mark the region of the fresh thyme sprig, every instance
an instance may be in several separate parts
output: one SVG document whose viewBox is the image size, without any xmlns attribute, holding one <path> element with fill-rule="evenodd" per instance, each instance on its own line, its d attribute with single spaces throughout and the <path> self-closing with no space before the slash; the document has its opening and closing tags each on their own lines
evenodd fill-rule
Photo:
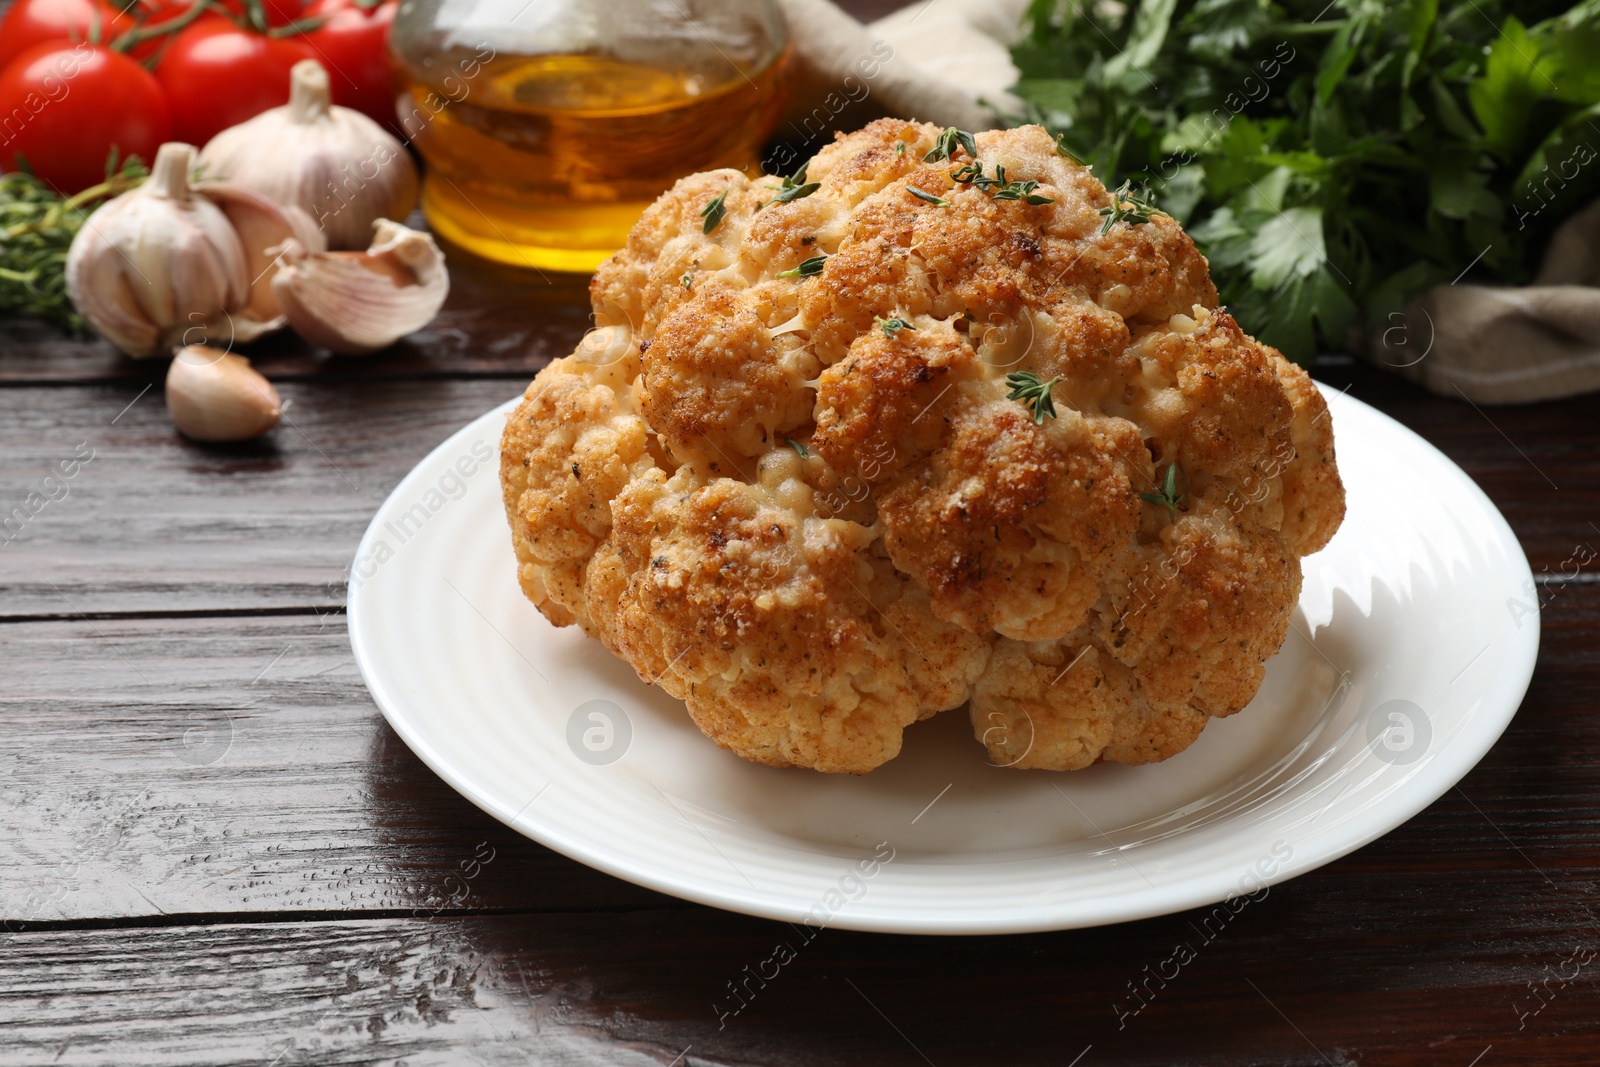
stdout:
<svg viewBox="0 0 1600 1067">
<path fill-rule="evenodd" d="M 820 188 L 820 183 L 806 181 L 809 162 L 802 164 L 794 174 L 783 179 L 782 189 L 772 202 L 784 204 L 809 196 Z"/>
<path fill-rule="evenodd" d="M 66 295 L 65 262 L 73 238 L 97 205 L 139 186 L 147 178 L 147 168 L 135 157 L 119 163 L 114 148 L 107 162 L 106 181 L 64 199 L 25 169 L 0 176 L 0 313 L 38 316 L 68 330 L 83 331 L 87 326 Z"/>
<path fill-rule="evenodd" d="M 821 273 L 828 258 L 827 254 L 819 254 L 803 261 L 797 267 L 777 273 L 776 278 L 805 278 L 815 276 Z"/>
<path fill-rule="evenodd" d="M 1046 417 L 1057 418 L 1050 389 L 1060 378 L 1053 378 L 1048 381 L 1042 381 L 1032 371 L 1010 372 L 1005 379 L 1009 388 L 1008 399 L 1020 401 L 1031 410 L 1036 424 L 1042 425 Z"/>
<path fill-rule="evenodd" d="M 912 185 L 907 187 L 907 191 L 919 199 L 941 207 L 949 207 L 950 201 L 927 192 L 916 186 Z"/>
<path fill-rule="evenodd" d="M 984 174 L 981 161 L 975 161 L 949 173 L 952 180 L 962 184 L 970 184 L 979 189 L 990 193 L 992 199 L 999 201 L 1012 201 L 1021 200 L 1036 206 L 1055 202 L 1053 198 L 1034 193 L 1040 183 L 1036 180 L 1012 181 L 1007 179 L 1004 164 L 997 164 L 995 177 L 989 177 Z"/>
<path fill-rule="evenodd" d="M 786 436 L 785 440 L 788 444 L 802 460 L 810 458 L 810 452 L 804 444 Z"/>
<path fill-rule="evenodd" d="M 1034 180 L 1006 182 L 992 194 L 992 199 L 998 201 L 1013 201 L 1020 200 L 1030 205 L 1036 206 L 1054 203 L 1054 198 L 1035 193 L 1040 182 Z"/>
<path fill-rule="evenodd" d="M 1153 215 L 1165 214 L 1156 208 L 1147 190 L 1134 192 L 1129 181 L 1125 180 L 1111 195 L 1113 202 L 1112 206 L 1099 209 L 1099 214 L 1106 219 L 1101 230 L 1102 235 L 1109 233 L 1118 221 L 1134 225 L 1147 223 Z"/>
<path fill-rule="evenodd" d="M 982 165 L 981 161 L 975 160 L 950 173 L 950 177 L 959 184 L 971 184 L 980 182 L 987 183 L 988 179 L 984 178 Z M 978 187 L 983 188 L 984 184 Z"/>
<path fill-rule="evenodd" d="M 782 204 L 786 204 L 796 200 L 805 198 L 820 189 L 820 183 L 813 182 L 786 188 L 775 197 L 773 202 Z"/>
<path fill-rule="evenodd" d="M 1092 169 L 1091 165 L 1087 164 L 1077 155 L 1067 148 L 1064 142 L 1065 134 L 1058 134 L 1055 140 L 1055 146 L 1058 155 L 1081 167 Z"/>
<path fill-rule="evenodd" d="M 903 318 L 897 316 L 889 318 L 875 318 L 874 325 L 881 330 L 886 337 L 892 338 L 902 330 L 915 330 L 914 326 Z"/>
<path fill-rule="evenodd" d="M 976 159 L 977 151 L 974 136 L 970 133 L 951 127 L 943 130 L 936 141 L 934 148 L 923 157 L 924 162 L 934 162 L 942 160 L 953 160 L 958 148 L 966 151 L 969 157 Z"/>
<path fill-rule="evenodd" d="M 703 227 L 703 234 L 708 235 L 712 233 L 723 220 L 726 214 L 725 202 L 728 190 L 724 190 L 721 194 L 709 201 L 702 209 L 699 214 L 705 221 Z"/>
<path fill-rule="evenodd" d="M 1177 465 L 1174 461 L 1168 465 L 1163 486 L 1161 492 L 1148 492 L 1140 494 L 1141 500 L 1167 508 L 1172 521 L 1176 521 L 1176 514 L 1179 503 L 1184 499 L 1183 494 L 1177 493 Z"/>
</svg>

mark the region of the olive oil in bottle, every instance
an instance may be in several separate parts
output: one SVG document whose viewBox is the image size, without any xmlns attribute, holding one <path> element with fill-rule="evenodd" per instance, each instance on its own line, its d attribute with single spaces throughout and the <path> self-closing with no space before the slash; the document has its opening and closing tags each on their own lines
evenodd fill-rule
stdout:
<svg viewBox="0 0 1600 1067">
<path fill-rule="evenodd" d="M 510 43 L 493 38 L 442 48 L 427 47 L 438 34 L 408 36 L 397 21 L 394 48 L 406 95 L 400 99 L 401 123 L 425 159 L 423 206 L 431 227 L 444 238 L 493 260 L 550 270 L 588 272 L 621 246 L 643 210 L 676 179 L 695 172 L 724 166 L 754 171 L 762 144 L 780 119 L 786 98 L 789 51 L 779 23 L 757 18 L 747 9 L 730 15 L 752 42 L 740 50 L 683 26 L 668 46 L 652 40 L 649 47 L 590 48 L 521 55 Z M 603 5 L 533 0 L 550 18 Z M 553 34 L 555 40 L 596 38 L 597 21 L 586 31 Z"/>
</svg>

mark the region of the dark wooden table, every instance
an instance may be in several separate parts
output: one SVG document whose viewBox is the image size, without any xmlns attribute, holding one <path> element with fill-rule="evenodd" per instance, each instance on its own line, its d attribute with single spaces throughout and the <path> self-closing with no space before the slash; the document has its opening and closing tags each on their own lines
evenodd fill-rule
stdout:
<svg viewBox="0 0 1600 1067">
<path fill-rule="evenodd" d="M 517 391 L 545 360 L 568 351 L 588 324 L 583 280 L 512 272 L 455 255 L 455 294 L 437 324 L 391 353 L 370 360 L 324 359 L 281 341 L 252 353 L 290 404 L 283 425 L 262 443 L 204 448 L 178 438 L 163 411 L 160 368 L 25 322 L 0 322 L 0 513 L 40 493 L 47 503 L 16 530 L 0 532 L 0 918 L 0 1064 L 1081 1064 L 1422 1064 L 1452 1067 L 1600 1063 L 1600 717 L 1600 586 L 1592 559 L 1600 541 L 1600 424 L 1593 399 L 1485 411 L 1430 395 L 1350 360 L 1323 360 L 1315 373 L 1410 425 L 1466 468 L 1505 512 L 1538 572 L 1545 636 L 1531 693 L 1505 737 L 1457 789 L 1386 839 L 1269 892 L 1131 1017 L 1131 988 L 1193 933 L 1197 913 L 1051 935 L 936 939 L 825 931 L 740 1015 L 720 1027 L 711 1003 L 791 929 L 662 897 L 580 866 L 502 828 L 434 777 L 385 724 L 354 669 L 344 623 L 345 569 L 370 515 L 408 469 L 454 429 Z M 72 478 L 46 482 L 53 464 L 86 455 Z"/>
</svg>

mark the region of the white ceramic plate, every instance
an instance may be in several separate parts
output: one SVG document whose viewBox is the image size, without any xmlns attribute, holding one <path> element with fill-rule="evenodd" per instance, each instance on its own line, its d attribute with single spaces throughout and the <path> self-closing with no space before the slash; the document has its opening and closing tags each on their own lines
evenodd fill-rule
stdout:
<svg viewBox="0 0 1600 1067">
<path fill-rule="evenodd" d="M 1305 584 L 1290 636 L 1249 708 L 1209 727 L 1190 750 L 1152 767 L 1101 765 L 1073 773 L 1022 772 L 989 766 L 962 709 L 910 728 L 900 757 L 862 778 L 749 765 L 702 737 L 678 701 L 650 686 L 577 629 L 550 626 L 520 593 L 498 479 L 498 442 L 509 403 L 468 425 L 417 465 L 375 516 L 352 568 L 348 621 L 356 658 L 377 703 L 397 732 L 434 771 L 485 811 L 541 843 L 610 874 L 683 898 L 773 919 L 864 930 L 924 933 L 999 933 L 1083 927 L 1157 915 L 1246 895 L 1340 857 L 1407 821 L 1454 785 L 1500 737 L 1525 693 L 1537 654 L 1539 622 L 1528 563 L 1508 525 L 1475 484 L 1432 446 L 1381 413 L 1344 395 L 1329 395 L 1349 513 L 1331 546 L 1304 562 Z"/>
</svg>

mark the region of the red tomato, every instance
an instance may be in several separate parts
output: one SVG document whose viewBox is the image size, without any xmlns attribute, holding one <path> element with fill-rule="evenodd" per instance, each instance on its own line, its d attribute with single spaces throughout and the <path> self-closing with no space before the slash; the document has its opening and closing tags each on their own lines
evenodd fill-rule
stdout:
<svg viewBox="0 0 1600 1067">
<path fill-rule="evenodd" d="M 323 18 L 323 25 L 303 36 L 315 56 L 329 71 L 333 103 L 360 111 L 388 126 L 396 127 L 395 94 L 392 86 L 388 52 L 388 37 L 400 0 L 390 0 L 363 6 L 356 0 L 317 0 L 304 11 L 304 18 Z"/>
<path fill-rule="evenodd" d="M 156 76 L 170 100 L 176 138 L 201 147 L 218 133 L 268 109 L 288 103 L 291 67 L 313 54 L 298 37 L 276 39 L 242 29 L 222 16 L 207 16 L 183 31 L 170 43 L 157 68 Z"/>
<path fill-rule="evenodd" d="M 15 170 L 22 158 L 36 175 L 67 195 L 102 181 L 110 151 L 114 146 L 122 159 L 135 155 L 149 164 L 158 146 L 171 138 L 171 119 L 167 100 L 155 78 L 133 59 L 98 45 L 58 42 L 40 44 L 18 56 L 0 77 L 0 168 Z"/>
<path fill-rule="evenodd" d="M 17 0 L 0 21 L 0 72 L 22 53 L 40 44 L 54 41 L 110 43 L 111 39 L 131 25 L 130 21 L 117 10 L 98 0 Z"/>
</svg>

